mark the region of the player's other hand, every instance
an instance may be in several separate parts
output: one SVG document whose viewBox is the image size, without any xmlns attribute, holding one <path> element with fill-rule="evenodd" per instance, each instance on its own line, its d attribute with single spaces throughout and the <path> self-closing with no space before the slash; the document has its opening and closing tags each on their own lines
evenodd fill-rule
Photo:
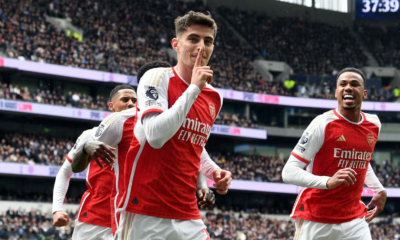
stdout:
<svg viewBox="0 0 400 240">
<path fill-rule="evenodd" d="M 215 182 L 213 186 L 216 187 L 218 193 L 222 195 L 228 194 L 227 193 L 232 180 L 232 176 L 231 172 L 224 170 L 217 170 L 213 172 L 213 177 Z"/>
<path fill-rule="evenodd" d="M 201 61 L 202 63 L 204 49 L 199 47 L 196 59 L 192 72 L 191 84 L 194 84 L 199 87 L 200 90 L 204 90 L 203 89 L 206 83 L 211 83 L 211 82 L 213 78 L 213 72 L 210 68 L 209 66 L 202 66 Z"/>
<path fill-rule="evenodd" d="M 200 207 L 200 209 L 205 209 L 209 210 L 213 208 L 215 204 L 215 196 L 212 190 L 211 190 L 207 188 L 203 188 L 203 189 L 197 191 L 197 196 L 198 196 L 200 200 L 198 203 Z"/>
<path fill-rule="evenodd" d="M 369 222 L 373 220 L 377 215 L 383 211 L 387 198 L 387 194 L 386 190 L 384 190 L 375 195 L 372 199 L 370 203 L 366 206 L 367 210 L 372 208 L 373 206 L 377 206 L 373 209 L 368 211 L 367 214 L 366 221 Z"/>
<path fill-rule="evenodd" d="M 54 213 L 53 214 L 53 225 L 57 227 L 61 227 L 66 226 L 69 224 L 69 217 L 68 213 L 67 213 L 63 211 L 58 211 Z"/>
<path fill-rule="evenodd" d="M 338 171 L 328 180 L 327 185 L 328 189 L 333 189 L 343 184 L 344 184 L 347 186 L 355 185 L 357 172 L 353 169 L 349 168 L 344 168 L 346 169 L 341 169 Z"/>
<path fill-rule="evenodd" d="M 116 149 L 102 142 L 98 141 L 88 141 L 85 145 L 84 149 L 90 156 L 93 160 L 95 160 L 98 165 L 102 168 L 104 168 L 105 167 L 101 164 L 100 160 L 107 165 L 111 167 L 114 162 L 114 159 L 116 159 L 116 155 L 112 152 L 116 150 Z"/>
</svg>

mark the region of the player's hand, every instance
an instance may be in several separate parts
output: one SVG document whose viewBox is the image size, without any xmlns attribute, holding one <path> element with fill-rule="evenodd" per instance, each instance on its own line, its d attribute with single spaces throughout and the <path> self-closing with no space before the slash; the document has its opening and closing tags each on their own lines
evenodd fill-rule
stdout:
<svg viewBox="0 0 400 240">
<path fill-rule="evenodd" d="M 211 190 L 207 188 L 203 188 L 203 189 L 197 191 L 197 195 L 200 199 L 200 202 L 198 203 L 200 207 L 200 209 L 205 209 L 209 210 L 213 208 L 215 204 L 215 196 L 212 190 Z"/>
<path fill-rule="evenodd" d="M 231 172 L 224 170 L 217 170 L 213 172 L 213 177 L 215 182 L 213 186 L 216 187 L 218 193 L 222 195 L 228 194 L 227 193 L 232 180 L 232 176 Z"/>
<path fill-rule="evenodd" d="M 116 150 L 116 149 L 102 142 L 98 141 L 88 141 L 85 145 L 85 151 L 89 154 L 91 158 L 95 160 L 98 165 L 103 169 L 105 167 L 101 164 L 100 160 L 106 164 L 107 165 L 111 167 L 114 162 L 114 159 L 116 159 L 116 155 L 112 152 Z"/>
<path fill-rule="evenodd" d="M 200 91 L 201 90 L 205 87 L 206 82 L 211 83 L 213 78 L 213 72 L 210 68 L 209 66 L 202 66 L 201 64 L 203 56 L 203 52 L 204 50 L 203 48 L 199 48 L 197 56 L 192 72 L 191 84 L 194 84 L 199 87 Z"/>
<path fill-rule="evenodd" d="M 53 214 L 53 225 L 57 227 L 61 227 L 66 226 L 69 224 L 69 217 L 68 213 L 67 213 L 63 211 L 58 211 L 54 213 Z"/>
<path fill-rule="evenodd" d="M 354 169 L 348 168 L 344 168 L 346 169 L 341 169 L 338 171 L 328 180 L 327 185 L 328 189 L 333 189 L 343 184 L 347 184 L 345 185 L 348 186 L 354 185 L 355 181 L 356 183 L 356 177 L 357 173 Z"/>
<path fill-rule="evenodd" d="M 387 194 L 386 190 L 380 192 L 373 197 L 371 201 L 366 207 L 368 212 L 367 213 L 366 221 L 369 222 L 373 220 L 377 215 L 383 211 L 387 198 Z M 373 209 L 368 211 L 369 208 L 370 210 L 373 206 L 377 206 Z"/>
</svg>

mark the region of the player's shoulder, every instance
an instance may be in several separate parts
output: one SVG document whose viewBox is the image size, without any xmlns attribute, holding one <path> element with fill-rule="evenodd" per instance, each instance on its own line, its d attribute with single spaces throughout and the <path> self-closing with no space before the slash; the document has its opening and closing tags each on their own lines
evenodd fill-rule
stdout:
<svg viewBox="0 0 400 240">
<path fill-rule="evenodd" d="M 320 128 L 325 128 L 327 124 L 331 122 L 339 119 L 338 115 L 337 117 L 333 110 L 329 110 L 331 111 L 324 112 L 324 113 L 319 115 L 315 118 L 313 120 L 309 126 L 308 129 L 308 131 L 313 132 L 315 129 Z"/>
<path fill-rule="evenodd" d="M 363 112 L 364 115 L 366 119 L 365 120 L 372 123 L 377 126 L 380 127 L 381 127 L 381 123 L 379 118 L 376 114 L 372 114 L 366 113 Z"/>
<path fill-rule="evenodd" d="M 223 97 L 221 93 L 210 84 L 206 83 L 206 86 L 205 87 L 218 94 L 221 100 L 221 103 L 223 101 Z"/>
<path fill-rule="evenodd" d="M 83 131 L 81 135 L 78 137 L 79 141 L 83 140 L 88 139 L 93 136 L 94 136 L 98 128 L 99 127 L 94 127 L 94 128 Z"/>
<path fill-rule="evenodd" d="M 102 121 L 101 125 L 104 125 L 104 127 L 107 127 L 111 125 L 125 120 L 136 115 L 136 107 L 131 108 L 127 109 L 126 109 L 120 112 L 114 112 L 109 115 Z"/>
<path fill-rule="evenodd" d="M 146 72 L 141 79 L 140 84 L 145 85 L 152 85 L 159 86 L 161 82 L 174 76 L 174 74 L 172 68 L 173 67 L 164 68 L 166 67 L 157 67 L 159 68 L 154 68 L 147 71 Z"/>
</svg>

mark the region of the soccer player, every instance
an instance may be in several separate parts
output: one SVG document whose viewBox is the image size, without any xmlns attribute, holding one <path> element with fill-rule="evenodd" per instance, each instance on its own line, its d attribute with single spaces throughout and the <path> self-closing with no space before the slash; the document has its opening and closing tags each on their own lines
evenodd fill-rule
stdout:
<svg viewBox="0 0 400 240">
<path fill-rule="evenodd" d="M 66 160 L 57 175 L 53 195 L 53 224 L 56 226 L 64 226 L 68 224 L 69 220 L 68 214 L 64 212 L 62 206 L 74 168 L 82 168 L 82 171 L 87 168 L 86 184 L 88 189 L 83 195 L 76 219 L 75 229 L 73 235 L 73 240 L 86 239 L 113 239 L 111 228 L 110 194 L 112 189 L 113 173 L 108 162 L 104 162 L 109 166 L 104 167 L 101 163 L 99 159 L 95 158 L 96 164 L 90 164 L 87 157 L 80 153 L 85 144 L 91 137 L 101 133 L 102 129 L 97 127 L 90 130 L 84 131 L 66 157 Z M 114 112 L 120 112 L 126 109 L 133 109 L 136 111 L 134 107 L 136 102 L 136 94 L 131 86 L 127 85 L 118 85 L 111 91 L 108 105 L 110 110 Z M 74 166 L 78 161 L 75 159 L 84 159 L 85 166 Z M 92 147 L 104 147 L 104 144 L 97 142 L 92 144 Z M 112 149 L 106 149 L 107 154 L 112 154 Z"/>
<path fill-rule="evenodd" d="M 134 130 L 135 136 L 128 152 L 125 165 L 126 177 L 125 181 L 126 191 L 124 196 L 118 239 L 168 239 L 173 240 L 186 239 L 197 240 L 209 238 L 204 224 L 201 219 L 194 195 L 196 191 L 196 180 L 199 169 L 207 178 L 214 179 L 218 194 L 226 194 L 231 180 L 231 172 L 221 170 L 207 160 L 209 157 L 204 147 L 207 141 L 215 119 L 222 106 L 222 96 L 208 83 L 212 81 L 213 71 L 207 65 L 213 51 L 217 28 L 215 21 L 208 15 L 191 11 L 175 20 L 176 37 L 172 41 L 172 45 L 177 54 L 177 66 L 170 68 L 157 68 L 146 72 L 139 82 L 138 90 L 138 121 Z"/>
<path fill-rule="evenodd" d="M 374 148 L 379 135 L 381 124 L 376 115 L 368 114 L 361 111 L 362 100 L 368 96 L 365 87 L 366 78 L 360 70 L 353 68 L 344 68 L 337 76 L 337 86 L 335 93 L 338 103 L 337 109 L 325 113 L 315 118 L 305 131 L 292 153 L 283 170 L 282 177 L 285 182 L 304 187 L 299 193 L 290 216 L 296 219 L 296 233 L 294 239 L 308 240 L 317 239 L 337 239 L 366 240 L 371 239 L 368 223 L 382 211 L 387 197 L 387 193 L 375 175 L 370 163 Z M 364 183 L 374 191 L 375 195 L 366 207 L 361 200 Z M 366 211 L 376 205 L 372 211 Z M 307 165 L 307 171 L 303 170 Z"/>
<path fill-rule="evenodd" d="M 99 159 L 108 165 L 113 165 L 113 181 L 103 184 L 112 184 L 112 189 L 108 194 L 104 193 L 110 198 L 111 210 L 111 228 L 114 235 L 119 221 L 119 211 L 115 211 L 117 207 L 121 194 L 124 190 L 123 182 L 125 157 L 133 137 L 133 130 L 137 120 L 136 115 L 136 108 L 130 108 L 123 111 L 116 112 L 110 115 L 101 122 L 96 133 L 89 141 L 80 143 L 85 145 L 76 153 L 86 156 L 74 159 L 72 169 L 75 172 L 83 171 L 89 163 L 87 159 Z M 213 192 L 208 189 L 206 178 L 200 177 L 198 184 L 198 196 L 203 199 L 199 204 L 201 208 L 208 208 L 213 206 L 215 199 Z M 149 69 L 160 67 L 170 67 L 169 63 L 156 61 L 145 64 L 138 70 L 138 79 Z M 114 164 L 115 157 L 116 159 Z"/>
</svg>

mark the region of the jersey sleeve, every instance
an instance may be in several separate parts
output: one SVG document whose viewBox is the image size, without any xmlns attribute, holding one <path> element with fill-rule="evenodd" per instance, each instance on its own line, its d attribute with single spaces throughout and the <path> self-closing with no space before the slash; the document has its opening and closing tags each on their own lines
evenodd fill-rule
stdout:
<svg viewBox="0 0 400 240">
<path fill-rule="evenodd" d="M 308 164 L 313 160 L 315 156 L 323 145 L 324 138 L 325 122 L 326 118 L 322 115 L 314 119 L 303 133 L 303 134 L 299 141 L 291 153 L 292 156 L 305 163 Z"/>
<path fill-rule="evenodd" d="M 138 107 L 142 114 L 142 119 L 147 113 L 154 112 L 158 112 L 160 113 L 168 109 L 168 79 L 168 75 L 163 73 L 172 70 L 169 68 L 156 68 L 147 71 L 142 77 L 137 89 L 138 103 Z"/>
<path fill-rule="evenodd" d="M 91 140 L 103 142 L 112 147 L 116 147 L 120 141 L 122 136 L 123 123 L 122 120 L 123 118 L 121 113 L 114 113 L 112 114 L 111 114 L 105 119 L 101 122 L 97 129 L 95 134 L 91 138 Z"/>
<path fill-rule="evenodd" d="M 83 147 L 84 143 L 88 141 L 93 136 L 96 131 L 97 128 L 92 128 L 94 129 L 87 130 L 85 131 L 79 136 L 74 145 L 69 152 L 66 157 L 69 162 L 72 163 L 72 161 L 77 153 L 80 152 Z"/>
</svg>

